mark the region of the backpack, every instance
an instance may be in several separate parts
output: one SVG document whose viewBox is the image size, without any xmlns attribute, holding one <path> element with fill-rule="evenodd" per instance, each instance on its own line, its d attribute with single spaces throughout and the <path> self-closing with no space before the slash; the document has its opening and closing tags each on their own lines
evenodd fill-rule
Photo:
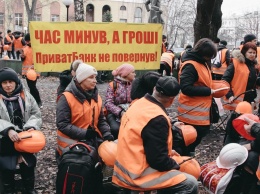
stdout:
<svg viewBox="0 0 260 194">
<path fill-rule="evenodd" d="M 220 55 L 222 55 L 222 51 L 220 51 L 222 50 L 218 51 L 216 57 L 215 58 L 211 60 L 211 63 L 213 67 L 220 68 L 222 64 L 221 60 L 222 56 Z"/>
<path fill-rule="evenodd" d="M 56 182 L 56 193 L 59 194 L 96 194 L 101 187 L 102 189 L 102 174 L 101 167 L 99 167 L 99 161 L 97 152 L 95 148 L 86 144 L 81 142 L 77 142 L 69 147 L 69 150 L 61 155 L 60 162 L 58 165 L 58 170 Z"/>
<path fill-rule="evenodd" d="M 115 81 L 111 81 L 109 84 L 110 86 L 113 90 L 114 96 L 114 100 L 116 96 L 117 86 L 118 88 L 118 83 Z M 103 113 L 106 118 L 108 114 L 108 113 L 107 109 L 104 107 L 103 108 Z"/>
</svg>

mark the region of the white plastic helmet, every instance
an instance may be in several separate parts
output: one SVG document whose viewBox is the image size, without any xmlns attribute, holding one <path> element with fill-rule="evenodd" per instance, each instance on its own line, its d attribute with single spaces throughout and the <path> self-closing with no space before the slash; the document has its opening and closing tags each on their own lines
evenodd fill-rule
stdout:
<svg viewBox="0 0 260 194">
<path fill-rule="evenodd" d="M 247 149 L 239 144 L 235 143 L 230 143 L 223 147 L 219 155 L 216 160 L 216 163 L 219 168 L 231 169 L 244 163 L 246 160 L 248 156 L 248 152 Z"/>
</svg>

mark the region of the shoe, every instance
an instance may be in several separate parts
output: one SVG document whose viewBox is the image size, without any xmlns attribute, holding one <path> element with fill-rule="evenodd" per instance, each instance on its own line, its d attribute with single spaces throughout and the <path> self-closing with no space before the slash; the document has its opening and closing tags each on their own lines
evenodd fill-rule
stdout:
<svg viewBox="0 0 260 194">
<path fill-rule="evenodd" d="M 41 110 L 43 107 L 42 102 L 40 102 L 39 104 L 38 102 L 38 106 Z"/>
</svg>

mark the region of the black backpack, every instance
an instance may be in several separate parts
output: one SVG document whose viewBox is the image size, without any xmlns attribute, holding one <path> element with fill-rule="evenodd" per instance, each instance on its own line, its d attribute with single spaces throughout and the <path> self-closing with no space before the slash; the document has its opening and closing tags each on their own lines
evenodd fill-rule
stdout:
<svg viewBox="0 0 260 194">
<path fill-rule="evenodd" d="M 99 193 L 102 188 L 102 170 L 96 149 L 93 147 L 81 142 L 79 142 L 70 146 L 68 151 L 61 155 L 60 162 L 58 166 L 58 170 L 56 182 L 56 194 L 95 194 Z"/>
</svg>

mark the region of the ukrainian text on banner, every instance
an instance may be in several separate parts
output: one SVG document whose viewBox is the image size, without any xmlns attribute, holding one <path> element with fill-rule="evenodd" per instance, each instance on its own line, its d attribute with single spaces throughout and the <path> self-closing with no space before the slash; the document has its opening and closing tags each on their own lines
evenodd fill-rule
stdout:
<svg viewBox="0 0 260 194">
<path fill-rule="evenodd" d="M 35 69 L 41 72 L 59 72 L 69 68 L 72 61 L 79 59 L 83 60 L 86 63 L 92 65 L 98 69 L 96 70 L 112 70 L 124 63 L 129 63 L 135 66 L 136 70 L 151 69 L 158 69 L 160 62 L 160 54 L 162 39 L 162 24 L 137 24 L 115 23 L 98 23 L 76 22 L 67 23 L 51 22 L 30 22 L 31 41 L 33 50 Z"/>
</svg>

